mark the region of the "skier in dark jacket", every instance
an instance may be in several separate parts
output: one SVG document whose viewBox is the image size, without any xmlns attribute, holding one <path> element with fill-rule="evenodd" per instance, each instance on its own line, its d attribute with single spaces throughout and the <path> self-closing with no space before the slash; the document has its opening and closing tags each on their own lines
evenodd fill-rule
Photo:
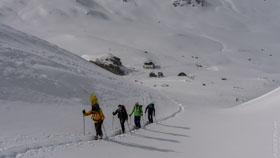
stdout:
<svg viewBox="0 0 280 158">
<path fill-rule="evenodd" d="M 145 110 L 145 115 L 148 109 L 148 117 L 149 123 L 153 123 L 153 116 L 155 116 L 155 112 L 154 103 L 150 103 L 149 106 L 148 104 Z"/>
<path fill-rule="evenodd" d="M 122 130 L 122 133 L 125 133 L 125 125 L 124 125 L 126 120 L 128 120 L 128 115 L 126 109 L 124 105 L 118 105 L 118 109 L 114 112 L 113 111 L 113 115 L 114 115 L 118 114 L 118 118 L 119 118 Z"/>
</svg>

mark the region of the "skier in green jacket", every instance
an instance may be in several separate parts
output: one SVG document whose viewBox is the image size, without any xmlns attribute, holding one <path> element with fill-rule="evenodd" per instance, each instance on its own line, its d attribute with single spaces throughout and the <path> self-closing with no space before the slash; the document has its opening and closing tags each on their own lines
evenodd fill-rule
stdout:
<svg viewBox="0 0 280 158">
<path fill-rule="evenodd" d="M 138 105 L 140 104 L 137 102 L 136 102 L 135 106 L 134 106 L 132 111 L 129 116 L 131 117 L 131 116 L 134 112 L 134 121 L 136 128 L 136 129 L 141 128 L 141 116 L 143 116 L 143 114 L 142 105 Z"/>
</svg>

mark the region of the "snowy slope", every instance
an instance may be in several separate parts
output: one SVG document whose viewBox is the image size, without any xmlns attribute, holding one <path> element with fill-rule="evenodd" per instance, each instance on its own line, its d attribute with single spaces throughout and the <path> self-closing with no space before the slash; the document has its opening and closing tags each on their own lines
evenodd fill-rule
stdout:
<svg viewBox="0 0 280 158">
<path fill-rule="evenodd" d="M 89 94 L 94 93 L 99 97 L 101 101 L 106 100 L 109 104 L 111 100 L 119 100 L 131 94 L 137 97 L 142 93 L 129 88 L 133 85 L 125 83 L 111 74 L 105 71 L 81 58 L 53 45 L 39 39 L 14 30 L 1 24 L 1 66 L 1 100 L 16 101 L 22 101 L 40 103 L 53 103 L 62 101 L 64 103 L 75 103 L 87 105 Z M 109 96 L 113 93 L 117 93 L 120 99 L 115 98 L 118 96 Z"/>
<path fill-rule="evenodd" d="M 259 158 L 279 156 L 279 106 L 279 88 L 262 97 L 262 95 L 278 87 L 280 79 L 279 66 L 280 50 L 279 11 L 280 1 L 276 0 L 259 1 L 245 0 L 208 0 L 204 7 L 196 6 L 173 7 L 173 0 L 129 0 L 125 3 L 121 0 L 0 0 L 0 22 L 29 34 L 35 35 L 77 55 L 74 55 L 53 45 L 5 26 L 0 25 L 1 73 L 1 91 L 0 122 L 1 128 L 0 157 L 89 157 L 94 155 L 105 157 L 168 157 L 221 158 L 252 157 Z M 119 129 L 118 121 L 112 118 L 111 113 L 117 104 L 122 103 L 128 105 L 129 111 L 136 100 L 145 104 L 155 99 L 157 107 L 157 118 L 160 122 L 121 136 L 113 136 Z M 91 120 L 86 118 L 87 136 L 83 138 L 81 130 L 82 126 L 81 109 L 88 108 L 88 95 L 92 92 L 96 92 L 101 101 L 106 117 L 105 126 L 110 136 L 109 141 L 93 141 L 87 138 L 94 133 Z M 135 71 L 124 77 L 118 77 L 102 70 L 80 58 L 93 59 L 107 54 L 112 54 L 120 57 L 124 65 Z M 148 59 L 153 60 L 158 67 L 154 72 L 164 72 L 165 78 L 148 78 L 149 70 L 144 70 L 141 65 Z M 177 77 L 178 72 L 186 72 L 190 77 Z M 129 120 L 129 126 L 133 127 L 133 122 Z"/>
<path fill-rule="evenodd" d="M 258 158 L 269 157 L 277 157 L 279 154 L 279 132 L 280 128 L 279 105 L 279 88 L 253 101 L 233 108 L 218 110 L 186 110 L 181 112 L 173 118 L 153 124 L 127 135 L 111 137 L 108 141 L 92 141 L 70 142 L 66 144 L 51 146 L 43 146 L 38 149 L 31 147 L 31 149 L 18 155 L 20 157 L 27 157 L 31 158 L 36 157 L 49 157 L 53 158 L 68 157 L 72 158 L 79 157 L 86 157 L 96 155 L 106 157 L 131 157 L 131 155 L 138 158 L 145 157 L 186 157 L 203 158 L 207 157 L 212 158 L 222 158 L 226 155 L 227 158 L 246 157 L 254 157 Z M 169 93 L 170 96 L 180 98 L 174 94 Z M 188 106 L 182 105 L 186 108 Z"/>
<path fill-rule="evenodd" d="M 151 90 L 146 90 L 106 71 L 73 54 L 54 45 L 40 39 L 15 30 L 5 25 L 0 25 L 0 57 L 1 65 L 0 69 L 1 77 L 0 84 L 1 90 L 0 94 L 1 104 L 0 109 L 1 139 L 0 143 L 1 151 L 11 148 L 12 152 L 6 151 L 1 157 L 12 154 L 18 150 L 26 150 L 19 146 L 32 143 L 34 147 L 39 141 L 40 143 L 59 139 L 62 144 L 66 142 L 73 141 L 73 135 L 78 138 L 82 136 L 82 109 L 90 110 L 89 94 L 95 93 L 99 99 L 100 105 L 106 115 L 105 126 L 109 135 L 113 135 L 120 127 L 111 127 L 112 111 L 116 109 L 118 104 L 124 104 L 130 112 L 135 102 L 145 105 L 154 100 L 161 108 L 156 113 L 163 118 L 168 117 L 170 113 L 178 111 L 178 107 L 176 108 L 170 107 L 171 102 L 163 96 Z M 92 119 L 87 119 L 87 135 L 93 135 Z M 50 143 L 44 143 L 46 146 Z"/>
</svg>

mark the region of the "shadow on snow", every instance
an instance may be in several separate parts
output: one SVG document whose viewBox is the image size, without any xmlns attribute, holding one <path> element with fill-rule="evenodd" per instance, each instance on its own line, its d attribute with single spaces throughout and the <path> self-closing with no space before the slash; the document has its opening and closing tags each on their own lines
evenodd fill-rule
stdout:
<svg viewBox="0 0 280 158">
<path fill-rule="evenodd" d="M 179 143 L 179 141 L 170 139 L 161 138 L 146 136 L 138 134 L 132 134 L 132 135 L 143 138 L 156 140 L 161 141 L 170 142 L 175 143 Z"/>
<path fill-rule="evenodd" d="M 118 141 L 112 139 L 108 140 L 108 141 L 121 145 L 125 146 L 130 147 L 141 149 L 154 151 L 163 152 L 175 152 L 174 150 L 162 149 L 154 147 L 142 145 L 133 143 L 127 143 Z"/>
<path fill-rule="evenodd" d="M 149 129 L 145 128 L 142 129 L 152 132 L 164 134 L 169 135 L 181 137 L 192 137 L 187 135 L 174 133 L 167 132 L 163 132 Z"/>
<path fill-rule="evenodd" d="M 157 124 L 162 126 L 174 128 L 183 129 L 189 130 L 192 128 L 188 127 L 176 126 L 172 125 L 168 125 L 161 123 L 157 123 Z"/>
</svg>

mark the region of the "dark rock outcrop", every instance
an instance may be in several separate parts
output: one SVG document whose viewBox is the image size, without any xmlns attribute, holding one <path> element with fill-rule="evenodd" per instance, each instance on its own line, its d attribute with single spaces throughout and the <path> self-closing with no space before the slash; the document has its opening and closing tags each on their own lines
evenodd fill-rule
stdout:
<svg viewBox="0 0 280 158">
<path fill-rule="evenodd" d="M 183 72 L 182 72 L 177 75 L 179 76 L 188 76 Z"/>
<path fill-rule="evenodd" d="M 101 67 L 102 68 L 107 70 L 117 75 L 121 75 L 121 76 L 125 75 L 125 71 L 123 70 L 122 69 L 123 66 L 120 58 L 117 57 L 110 54 L 110 55 L 103 57 L 100 58 L 95 60 L 95 61 L 90 60 L 90 62 L 91 62 Z"/>
<path fill-rule="evenodd" d="M 193 6 L 199 5 L 204 6 L 205 2 L 205 0 L 175 0 L 173 3 L 173 5 L 174 7 L 181 6 L 181 7 L 190 5 Z"/>
<path fill-rule="evenodd" d="M 157 75 L 153 72 L 152 71 L 149 75 L 149 77 L 157 77 Z"/>
</svg>

